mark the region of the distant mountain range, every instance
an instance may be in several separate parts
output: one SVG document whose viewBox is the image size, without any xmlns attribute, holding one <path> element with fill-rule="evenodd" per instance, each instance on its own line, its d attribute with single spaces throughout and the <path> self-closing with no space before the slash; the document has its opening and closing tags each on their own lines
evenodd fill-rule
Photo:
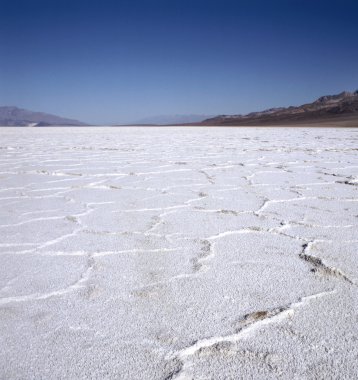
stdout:
<svg viewBox="0 0 358 380">
<path fill-rule="evenodd" d="M 358 91 L 354 92 L 343 92 L 337 95 L 322 96 L 314 102 L 295 107 L 293 106 L 285 108 L 273 108 L 263 111 L 250 113 L 246 115 L 221 115 L 211 118 L 205 120 L 198 125 L 207 126 L 250 126 L 271 125 L 309 123 L 329 121 L 333 121 L 356 120 L 358 125 Z"/>
<path fill-rule="evenodd" d="M 54 115 L 44 113 L 40 112 L 34 112 L 12 106 L 4 106 L 0 108 L 0 126 L 49 126 L 53 125 L 64 126 L 82 126 L 87 124 L 81 122 L 77 120 L 69 119 Z"/>
<path fill-rule="evenodd" d="M 166 115 L 151 117 L 139 120 L 131 125 L 179 125 L 220 126 L 249 126 L 272 125 L 317 123 L 335 121 L 346 121 L 353 122 L 352 126 L 358 126 L 358 91 L 353 92 L 343 92 L 337 95 L 333 95 L 323 96 L 313 102 L 299 106 L 273 108 L 258 112 L 254 112 L 244 115 L 221 115 L 209 118 L 204 115 Z M 5 106 L 0 108 L 0 126 L 49 126 L 53 125 L 64 126 L 83 126 L 88 124 L 75 120 L 40 112 L 34 112 L 14 107 Z"/>
<path fill-rule="evenodd" d="M 161 125 L 180 124 L 195 123 L 200 122 L 209 118 L 213 115 L 204 115 L 190 114 L 188 115 L 161 115 L 144 118 L 131 123 L 133 125 Z"/>
</svg>

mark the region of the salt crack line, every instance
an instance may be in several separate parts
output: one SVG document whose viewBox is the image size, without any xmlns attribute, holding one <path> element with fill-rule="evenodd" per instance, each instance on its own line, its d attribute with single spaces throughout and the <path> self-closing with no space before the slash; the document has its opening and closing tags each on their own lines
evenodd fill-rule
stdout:
<svg viewBox="0 0 358 380">
<path fill-rule="evenodd" d="M 205 240 L 211 241 L 213 240 L 217 240 L 227 236 L 242 234 L 256 233 L 261 231 L 260 230 L 253 228 L 241 228 L 243 229 L 235 230 L 231 230 L 219 233 L 220 234 L 213 235 L 206 238 Z"/>
<path fill-rule="evenodd" d="M 20 217 L 23 217 L 28 215 L 41 214 L 51 212 L 57 212 L 62 210 L 60 209 L 49 209 L 47 210 L 33 211 L 22 213 L 21 212 Z"/>
<path fill-rule="evenodd" d="M 234 342 L 241 339 L 241 338 L 249 336 L 250 333 L 255 331 L 261 327 L 276 322 L 278 322 L 294 314 L 295 309 L 305 305 L 312 300 L 336 293 L 335 289 L 329 291 L 321 292 L 307 296 L 302 297 L 299 301 L 293 303 L 287 306 L 277 308 L 267 312 L 258 312 L 252 313 L 244 317 L 242 321 L 249 321 L 235 334 L 224 336 L 214 337 L 197 341 L 196 343 L 189 347 L 179 351 L 178 357 L 183 358 L 194 355 L 198 351 L 203 348 L 209 347 L 221 342 Z M 258 313 L 265 313 L 264 317 L 257 319 L 254 317 L 251 321 L 251 316 Z"/>
<path fill-rule="evenodd" d="M 201 240 L 203 246 L 200 253 L 196 258 L 192 259 L 194 272 L 190 276 L 196 276 L 200 273 L 205 272 L 210 268 L 204 264 L 206 263 L 214 258 L 216 254 L 216 240 L 218 240 L 228 236 L 256 233 L 272 233 L 287 236 L 283 234 L 272 230 L 255 227 L 248 227 L 237 230 L 226 231 L 218 234 L 210 236 Z M 286 237 L 292 238 L 290 235 Z"/>
<path fill-rule="evenodd" d="M 180 364 L 179 370 L 177 369 L 165 379 L 167 380 L 182 379 L 186 378 L 185 373 L 188 362 L 188 358 L 193 356 L 201 350 L 207 348 L 212 347 L 223 342 L 230 342 L 234 343 L 249 337 L 259 329 L 272 323 L 280 322 L 289 317 L 292 317 L 296 309 L 309 303 L 310 301 L 336 293 L 335 289 L 317 293 L 300 298 L 297 302 L 281 307 L 266 311 L 260 311 L 248 314 L 242 318 L 242 326 L 236 333 L 225 336 L 216 336 L 199 340 L 190 346 L 174 353 L 169 354 L 166 359 L 169 360 L 179 360 Z"/>
<path fill-rule="evenodd" d="M 36 246 L 39 244 L 33 243 L 0 243 L 0 247 L 7 247 L 5 248 L 11 247 L 9 248 L 14 247 L 31 246 Z"/>
<path fill-rule="evenodd" d="M 154 221 L 150 228 L 145 231 L 144 234 L 147 234 L 152 232 L 156 230 L 163 222 L 163 217 L 166 217 L 164 216 L 176 213 L 176 210 L 170 210 L 172 211 L 167 211 L 162 213 L 159 215 L 154 217 L 153 221 Z"/>
<path fill-rule="evenodd" d="M 262 212 L 269 204 L 274 203 L 286 203 L 298 201 L 309 200 L 314 200 L 319 198 L 317 197 L 295 197 L 297 198 L 284 199 L 272 200 L 265 198 L 263 203 L 261 207 L 256 211 L 255 210 L 255 214 L 258 214 Z"/>
<path fill-rule="evenodd" d="M 322 229 L 328 228 L 326 229 L 333 228 L 337 228 L 342 229 L 340 228 L 347 229 L 352 228 L 357 226 L 351 224 L 345 225 L 323 225 L 310 223 L 306 223 L 301 221 L 291 221 L 278 228 L 280 230 L 284 230 L 289 228 L 292 226 L 302 226 L 312 228 L 324 228 Z"/>
<path fill-rule="evenodd" d="M 99 257 L 112 255 L 130 253 L 158 253 L 173 252 L 177 251 L 181 249 L 181 247 L 176 247 L 178 248 L 169 248 L 149 249 L 135 249 L 129 250 L 109 251 L 97 252 L 93 254 L 93 257 Z"/>
<path fill-rule="evenodd" d="M 235 230 L 227 231 L 214 235 L 208 237 L 202 240 L 203 246 L 201 252 L 198 257 L 193 260 L 194 274 L 195 276 L 199 272 L 203 272 L 209 269 L 204 264 L 214 258 L 216 254 L 216 241 L 227 236 L 255 233 L 262 232 L 269 232 L 268 230 L 264 230 L 257 228 L 253 227 L 249 228 L 244 228 L 239 230 Z"/>
<path fill-rule="evenodd" d="M 324 274 L 342 279 L 352 285 L 356 285 L 356 283 L 347 276 L 341 269 L 329 266 L 320 258 L 308 253 L 307 253 L 311 248 L 319 240 L 314 240 L 302 246 L 302 252 L 298 255 L 301 259 L 311 264 L 313 267 L 312 272 L 320 272 Z"/>
<path fill-rule="evenodd" d="M 203 174 L 210 184 L 215 184 L 214 177 L 209 175 L 205 170 L 199 170 L 198 172 L 202 174 Z"/>
<path fill-rule="evenodd" d="M 61 220 L 66 219 L 66 217 L 61 215 L 61 216 L 46 217 L 40 218 L 42 217 L 36 218 L 35 218 L 20 222 L 12 224 L 6 224 L 0 225 L 0 228 L 5 228 L 21 226 L 27 224 L 37 222 L 46 221 L 57 220 Z"/>
<path fill-rule="evenodd" d="M 44 300 L 53 297 L 58 296 L 62 296 L 85 287 L 88 280 L 91 274 L 94 269 L 95 263 L 93 257 L 89 255 L 88 261 L 88 265 L 87 269 L 83 272 L 78 280 L 72 284 L 65 288 L 50 292 L 41 294 L 42 293 L 35 293 L 27 295 L 22 296 L 18 296 L 3 298 L 0 299 L 0 306 L 3 305 L 14 302 L 22 302 L 36 300 Z"/>
<path fill-rule="evenodd" d="M 170 206 L 162 208 L 147 208 L 137 209 L 133 209 L 115 210 L 111 212 L 114 213 L 121 213 L 119 212 L 127 213 L 144 212 L 159 211 L 172 210 L 184 208 L 188 208 L 188 206 L 186 205 L 177 205 L 175 206 Z"/>
<path fill-rule="evenodd" d="M 165 174 L 177 172 L 188 172 L 193 170 L 191 169 L 179 169 L 175 170 L 159 171 L 143 172 L 139 172 L 134 174 L 137 175 L 145 175 L 143 176 L 150 174 Z"/>
</svg>

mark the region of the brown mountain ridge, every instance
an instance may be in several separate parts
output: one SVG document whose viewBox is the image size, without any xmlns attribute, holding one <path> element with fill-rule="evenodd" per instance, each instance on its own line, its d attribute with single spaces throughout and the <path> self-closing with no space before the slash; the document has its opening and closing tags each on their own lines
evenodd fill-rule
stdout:
<svg viewBox="0 0 358 380">
<path fill-rule="evenodd" d="M 207 119 L 196 125 L 211 126 L 251 126 L 272 125 L 318 123 L 323 122 L 338 121 L 357 122 L 358 127 L 358 90 L 354 92 L 345 92 L 335 95 L 322 96 L 314 102 L 298 106 L 292 106 L 285 108 L 273 108 L 258 112 L 253 112 L 246 115 L 221 115 Z"/>
</svg>

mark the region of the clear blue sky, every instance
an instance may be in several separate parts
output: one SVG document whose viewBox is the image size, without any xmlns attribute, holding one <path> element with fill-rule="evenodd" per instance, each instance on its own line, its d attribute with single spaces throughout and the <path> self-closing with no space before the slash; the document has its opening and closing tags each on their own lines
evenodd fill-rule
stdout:
<svg viewBox="0 0 358 380">
<path fill-rule="evenodd" d="M 293 105 L 310 101 L 320 95 L 358 89 L 358 0 L 246 0 L 146 0 L 113 1 L 109 0 L 0 0 L 0 105 L 12 105 L 74 118 L 93 123 L 107 123 L 126 122 L 157 114 L 222 114 L 245 113 L 270 107 Z"/>
</svg>

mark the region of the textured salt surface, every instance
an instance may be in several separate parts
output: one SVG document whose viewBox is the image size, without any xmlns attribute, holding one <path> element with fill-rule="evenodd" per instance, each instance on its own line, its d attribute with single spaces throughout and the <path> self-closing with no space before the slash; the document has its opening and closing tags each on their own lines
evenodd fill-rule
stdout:
<svg viewBox="0 0 358 380">
<path fill-rule="evenodd" d="M 353 129 L 215 128 L 141 128 L 32 129 L 0 128 L 0 379 L 278 379 L 354 379 L 358 372 L 358 257 L 358 205 L 357 201 L 358 157 L 358 131 Z"/>
</svg>

